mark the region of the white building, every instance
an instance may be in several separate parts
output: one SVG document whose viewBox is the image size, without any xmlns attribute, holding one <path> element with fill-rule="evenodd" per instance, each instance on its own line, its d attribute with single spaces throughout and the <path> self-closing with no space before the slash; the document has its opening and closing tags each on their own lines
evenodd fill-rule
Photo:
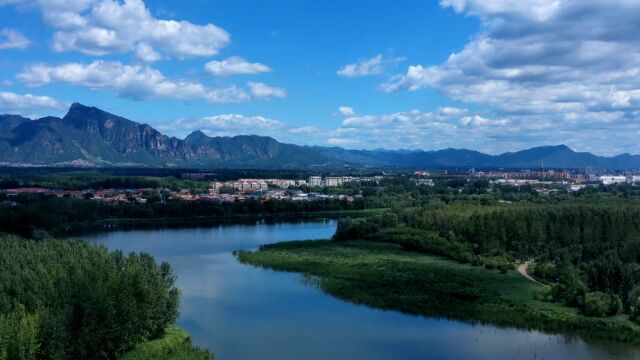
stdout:
<svg viewBox="0 0 640 360">
<path fill-rule="evenodd" d="M 420 178 L 418 179 L 413 179 L 414 182 L 418 185 L 434 186 L 435 185 L 433 180 L 432 179 L 428 179 Z"/>
<path fill-rule="evenodd" d="M 342 177 L 325 177 L 324 182 L 325 186 L 328 187 L 334 187 L 342 185 L 343 181 Z"/>
<path fill-rule="evenodd" d="M 268 184 L 266 181 L 257 179 L 241 179 L 237 181 L 219 182 L 211 182 L 209 188 L 209 192 L 211 195 L 218 194 L 223 187 L 228 187 L 236 189 L 243 192 L 256 191 L 264 191 L 268 190 Z"/>
<path fill-rule="evenodd" d="M 311 176 L 309 179 L 309 186 L 314 187 L 322 187 L 323 185 L 322 178 L 319 176 Z"/>
<path fill-rule="evenodd" d="M 585 188 L 586 187 L 585 185 L 577 184 L 573 184 L 571 185 L 570 186 L 570 190 L 571 192 L 575 192 L 580 191 L 580 190 Z"/>
<path fill-rule="evenodd" d="M 269 184 L 280 187 L 281 188 L 286 189 L 293 186 L 296 186 L 296 180 L 278 179 L 269 179 L 265 181 Z"/>
<path fill-rule="evenodd" d="M 344 176 L 342 177 L 342 181 L 343 185 L 345 183 L 358 181 L 358 178 L 357 178 L 350 176 Z"/>
<path fill-rule="evenodd" d="M 211 182 L 209 188 L 209 194 L 211 195 L 218 194 L 220 190 L 224 185 L 224 183 L 220 182 Z"/>
<path fill-rule="evenodd" d="M 625 176 L 600 176 L 599 180 L 603 185 L 607 185 L 625 183 L 627 179 L 626 178 Z"/>
</svg>

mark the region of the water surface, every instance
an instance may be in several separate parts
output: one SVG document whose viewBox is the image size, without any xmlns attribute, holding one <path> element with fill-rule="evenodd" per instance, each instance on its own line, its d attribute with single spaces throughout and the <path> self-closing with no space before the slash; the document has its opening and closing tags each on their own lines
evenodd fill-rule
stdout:
<svg viewBox="0 0 640 360">
<path fill-rule="evenodd" d="M 513 359 L 640 359 L 640 351 L 630 346 L 607 343 L 591 344 L 580 340 L 528 331 L 471 325 L 461 322 L 404 315 L 396 312 L 382 311 L 344 302 L 327 295 L 304 283 L 300 274 L 275 272 L 240 264 L 231 253 L 238 249 L 255 249 L 261 244 L 292 240 L 329 238 L 335 232 L 336 222 L 332 220 L 293 223 L 229 225 L 184 229 L 165 229 L 118 231 L 83 236 L 88 240 L 128 252 L 145 252 L 171 264 L 178 275 L 177 285 L 182 293 L 181 314 L 177 324 L 188 331 L 196 344 L 213 350 L 219 360 L 252 359 L 268 360 L 365 359 L 485 359 L 490 360 Z"/>
</svg>

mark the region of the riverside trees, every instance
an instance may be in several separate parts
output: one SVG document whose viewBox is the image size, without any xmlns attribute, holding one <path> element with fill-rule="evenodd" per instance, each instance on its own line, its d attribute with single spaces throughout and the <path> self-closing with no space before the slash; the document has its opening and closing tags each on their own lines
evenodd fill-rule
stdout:
<svg viewBox="0 0 640 360">
<path fill-rule="evenodd" d="M 175 276 L 168 263 L 157 264 L 151 256 L 144 254 L 125 255 L 120 252 L 109 252 L 106 248 L 94 246 L 82 241 L 69 241 L 49 240 L 36 242 L 11 236 L 0 237 L 0 348 L 0 359 L 114 359 L 141 342 L 160 337 L 166 327 L 174 322 L 178 314 L 179 292 L 174 286 Z"/>
<path fill-rule="evenodd" d="M 542 278 L 554 285 L 553 295 L 555 299 L 580 308 L 593 315 L 600 316 L 624 311 L 637 317 L 640 313 L 640 204 L 611 199 L 603 201 L 559 201 L 551 203 L 528 203 L 487 205 L 463 204 L 426 208 L 408 209 L 361 219 L 340 221 L 335 240 L 362 239 L 398 243 L 406 249 L 439 255 L 458 261 L 506 271 L 515 260 L 536 258 Z M 602 311 L 603 303 L 607 303 L 607 309 Z"/>
</svg>

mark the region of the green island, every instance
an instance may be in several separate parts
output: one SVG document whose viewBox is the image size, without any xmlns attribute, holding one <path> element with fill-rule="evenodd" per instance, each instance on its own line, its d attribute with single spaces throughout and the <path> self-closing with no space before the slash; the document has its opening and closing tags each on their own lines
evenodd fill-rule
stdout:
<svg viewBox="0 0 640 360">
<path fill-rule="evenodd" d="M 409 314 L 440 317 L 480 323 L 640 344 L 640 327 L 637 322 L 640 312 L 638 250 L 638 232 L 640 228 L 640 208 L 636 203 L 612 202 L 606 203 L 586 201 L 554 204 L 500 204 L 489 206 L 467 205 L 440 206 L 428 209 L 408 209 L 356 219 L 341 219 L 333 240 L 291 242 L 264 246 L 257 252 L 240 251 L 237 256 L 241 262 L 275 270 L 304 273 L 306 281 L 327 293 L 344 300 L 377 308 L 400 311 Z M 515 270 L 525 259 L 536 259 L 527 271 L 540 281 L 528 279 Z"/>
</svg>

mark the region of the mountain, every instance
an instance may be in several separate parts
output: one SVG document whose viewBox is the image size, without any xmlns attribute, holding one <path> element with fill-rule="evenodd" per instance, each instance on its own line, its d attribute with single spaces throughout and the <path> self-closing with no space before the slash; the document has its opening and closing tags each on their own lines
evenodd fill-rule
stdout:
<svg viewBox="0 0 640 360">
<path fill-rule="evenodd" d="M 74 103 L 63 118 L 50 117 L 32 120 L 13 115 L 0 115 L 0 162 L 10 164 L 53 165 L 80 161 L 97 166 L 114 166 L 191 167 L 195 166 L 236 168 L 243 167 L 270 168 L 282 167 L 291 168 L 307 167 L 313 164 L 330 165 L 339 165 L 343 163 L 326 157 L 315 148 L 279 143 L 274 138 L 257 136 L 209 137 L 200 131 L 193 132 L 183 140 L 164 135 L 147 124 L 141 124 L 106 112 L 99 109 Z"/>
<path fill-rule="evenodd" d="M 251 168 L 307 168 L 314 167 L 337 168 L 347 165 L 355 166 L 420 168 L 433 167 L 539 168 L 543 163 L 546 168 L 582 168 L 587 167 L 615 169 L 640 169 L 640 156 L 624 154 L 613 157 L 602 157 L 583 152 L 576 152 L 564 145 L 535 147 L 530 149 L 498 155 L 490 155 L 466 149 L 446 149 L 434 151 L 349 150 L 337 147 L 302 146 L 281 143 L 270 137 L 260 136 L 210 137 L 200 131 L 195 131 L 183 139 L 166 136 L 147 124 L 141 124 L 109 113 L 94 107 L 74 103 L 63 118 L 49 117 L 33 120 L 16 115 L 0 115 L 0 163 L 4 165 L 38 166 L 49 165 L 57 166 L 74 165 L 116 167 L 186 167 Z"/>
</svg>

